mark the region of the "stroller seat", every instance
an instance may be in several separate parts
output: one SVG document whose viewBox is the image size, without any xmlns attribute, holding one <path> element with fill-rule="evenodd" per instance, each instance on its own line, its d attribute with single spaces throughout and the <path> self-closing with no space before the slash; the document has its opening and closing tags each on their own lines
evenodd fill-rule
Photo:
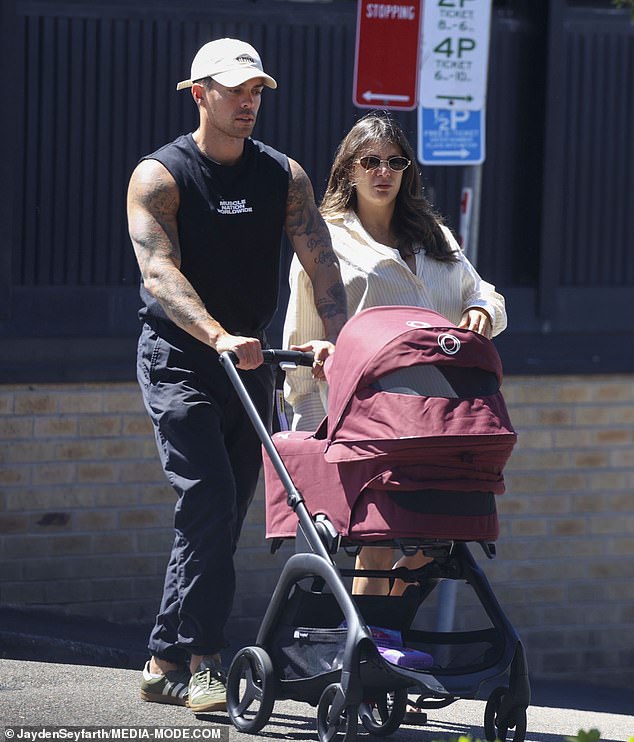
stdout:
<svg viewBox="0 0 634 742">
<path fill-rule="evenodd" d="M 364 460 L 351 464 L 328 462 L 324 455 L 325 441 L 304 432 L 283 432 L 273 435 L 273 441 L 284 463 L 313 516 L 325 515 L 342 539 L 342 545 L 380 540 L 437 539 L 495 541 L 500 533 L 493 490 L 459 490 L 448 487 L 446 480 L 404 479 L 403 471 L 411 477 L 421 473 L 421 466 L 408 460 L 412 456 L 390 457 Z M 287 493 L 265 451 L 264 464 L 266 503 L 266 538 L 271 539 L 295 538 L 298 519 L 287 504 Z"/>
</svg>

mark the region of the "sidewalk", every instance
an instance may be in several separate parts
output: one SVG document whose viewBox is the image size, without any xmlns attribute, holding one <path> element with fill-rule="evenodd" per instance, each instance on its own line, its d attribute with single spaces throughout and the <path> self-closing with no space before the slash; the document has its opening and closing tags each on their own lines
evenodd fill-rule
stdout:
<svg viewBox="0 0 634 742">
<path fill-rule="evenodd" d="M 69 714 L 83 713 L 78 723 L 183 724 L 216 723 L 228 725 L 228 716 L 221 714 L 195 717 L 186 709 L 143 703 L 138 698 L 139 672 L 147 658 L 145 645 L 149 627 L 116 625 L 99 619 L 79 617 L 62 617 L 43 612 L 0 608 L 0 659 L 24 661 L 0 663 L 4 669 L 0 689 L 3 723 L 70 724 Z M 565 736 L 595 726 L 602 731 L 602 740 L 625 742 L 634 734 L 634 690 L 570 684 L 532 679 L 532 694 L 527 742 L 563 741 Z M 430 724 L 422 728 L 402 727 L 390 738 L 394 740 L 436 740 L 470 733 L 473 739 L 483 738 L 482 722 L 483 701 L 459 701 L 442 711 L 429 713 Z M 317 739 L 314 724 L 315 710 L 306 705 L 287 701 L 277 701 L 271 722 L 262 730 L 262 737 L 244 735 L 231 728 L 231 739 L 249 741 L 263 739 L 296 737 L 300 721 L 302 739 Z M 14 677 L 17 686 L 30 687 L 30 682 L 41 685 L 46 712 L 42 717 L 40 707 L 30 708 L 20 693 L 2 694 L 4 690 L 21 690 L 10 686 L 9 677 Z M 86 711 L 78 706 L 79 694 L 90 700 L 92 686 L 103 688 L 98 678 L 113 678 L 112 697 L 103 696 L 103 706 Z M 252 637 L 242 640 L 236 639 L 225 655 L 227 663 L 240 647 L 253 642 Z M 111 707 L 125 715 L 111 722 Z M 72 679 L 68 686 L 59 682 L 59 677 Z M 11 716 L 20 707 L 19 721 Z"/>
</svg>

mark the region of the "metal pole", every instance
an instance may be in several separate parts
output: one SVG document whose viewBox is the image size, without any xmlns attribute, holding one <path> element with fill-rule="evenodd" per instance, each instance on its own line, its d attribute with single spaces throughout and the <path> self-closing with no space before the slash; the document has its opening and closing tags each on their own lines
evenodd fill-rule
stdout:
<svg viewBox="0 0 634 742">
<path fill-rule="evenodd" d="M 482 165 L 464 166 L 462 173 L 462 190 L 464 198 L 466 188 L 470 190 L 468 196 L 471 200 L 468 216 L 464 224 L 465 234 L 461 235 L 463 239 L 463 251 L 473 266 L 477 267 L 478 242 L 480 215 L 482 172 Z M 438 587 L 439 592 L 436 621 L 436 631 L 441 632 L 451 632 L 454 628 L 457 587 L 457 580 L 443 580 Z"/>
<path fill-rule="evenodd" d="M 465 254 L 474 267 L 477 267 L 478 245 L 480 217 L 482 173 L 482 165 L 464 166 L 462 173 L 462 189 L 464 194 L 465 189 L 469 189 L 471 201 L 470 216 L 466 238 L 462 246 Z"/>
</svg>

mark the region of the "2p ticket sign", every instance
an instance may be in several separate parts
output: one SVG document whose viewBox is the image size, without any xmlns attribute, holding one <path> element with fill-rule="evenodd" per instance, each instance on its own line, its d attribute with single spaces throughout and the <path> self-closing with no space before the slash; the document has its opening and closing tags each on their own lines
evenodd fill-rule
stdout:
<svg viewBox="0 0 634 742">
<path fill-rule="evenodd" d="M 417 107 L 418 79 L 422 0 L 393 0 L 381 3 L 358 0 L 356 45 L 353 90 L 353 103 L 360 108 L 378 108 L 404 110 L 411 110 Z"/>
</svg>

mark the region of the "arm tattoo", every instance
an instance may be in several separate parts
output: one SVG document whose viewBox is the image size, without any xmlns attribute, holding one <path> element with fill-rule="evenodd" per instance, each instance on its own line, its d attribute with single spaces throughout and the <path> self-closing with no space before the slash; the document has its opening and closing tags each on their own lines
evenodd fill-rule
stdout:
<svg viewBox="0 0 634 742">
<path fill-rule="evenodd" d="M 338 262 L 335 254 L 332 249 L 328 250 L 329 251 L 322 250 L 319 254 L 313 261 L 317 264 L 321 264 L 330 267 Z"/>
<path fill-rule="evenodd" d="M 206 339 L 200 328 L 208 327 L 210 318 L 205 307 L 190 282 L 180 271 L 181 255 L 178 236 L 177 215 L 179 204 L 178 189 L 160 171 L 150 165 L 140 170 L 131 182 L 129 194 L 129 215 L 130 233 L 144 283 L 148 291 L 162 306 L 170 318 L 178 325 L 201 339 Z"/>
<path fill-rule="evenodd" d="M 310 182 L 306 173 L 302 171 L 290 177 L 287 201 L 286 224 L 286 229 L 290 239 L 301 237 L 305 240 L 306 245 L 310 252 L 320 251 L 320 253 L 330 252 L 330 238 L 326 227 L 317 209 L 314 199 Z M 317 258 L 315 262 L 324 262 Z"/>
<path fill-rule="evenodd" d="M 329 288 L 326 296 L 316 301 L 316 306 L 318 313 L 323 320 L 329 319 L 339 315 L 345 316 L 347 311 L 347 307 L 345 291 L 341 283 L 336 283 Z"/>
<path fill-rule="evenodd" d="M 289 183 L 286 220 L 286 230 L 297 255 L 313 286 L 315 306 L 324 326 L 325 336 L 334 342 L 346 319 L 347 313 L 347 304 L 345 290 L 341 281 L 338 260 L 332 246 L 329 230 L 316 206 L 310 180 L 298 164 L 293 163 Z"/>
<path fill-rule="evenodd" d="M 178 198 L 160 177 L 149 181 L 145 180 L 139 185 L 134 185 L 131 189 L 132 198 L 138 203 L 139 207 L 130 213 L 130 231 L 142 272 L 146 261 L 156 257 L 172 260 L 176 265 L 180 265 L 180 252 L 177 233 L 176 214 L 178 207 Z"/>
</svg>

